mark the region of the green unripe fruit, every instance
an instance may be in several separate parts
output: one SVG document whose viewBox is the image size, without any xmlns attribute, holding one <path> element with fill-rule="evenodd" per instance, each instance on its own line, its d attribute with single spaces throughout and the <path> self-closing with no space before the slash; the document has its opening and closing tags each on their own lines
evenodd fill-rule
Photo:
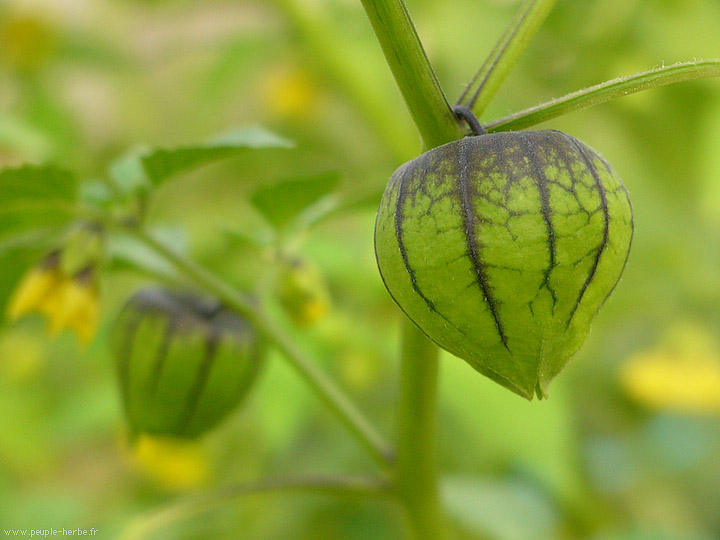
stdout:
<svg viewBox="0 0 720 540">
<path fill-rule="evenodd" d="M 142 433 L 188 438 L 198 437 L 216 425 L 235 408 L 246 395 L 257 377 L 263 358 L 260 344 L 254 330 L 246 321 L 212 301 L 159 289 L 139 291 L 128 301 L 120 317 L 115 349 L 123 401 L 132 436 Z"/>
<path fill-rule="evenodd" d="M 497 133 L 465 138 L 433 149 L 400 167 L 389 180 L 378 213 L 375 234 L 376 255 L 381 276 L 392 297 L 411 320 L 438 345 L 468 362 L 478 371 L 525 398 L 545 397 L 548 385 L 583 343 L 593 318 L 617 283 L 626 263 L 633 232 L 632 210 L 625 188 L 608 162 L 591 148 L 567 134 L 550 130 Z"/>
</svg>

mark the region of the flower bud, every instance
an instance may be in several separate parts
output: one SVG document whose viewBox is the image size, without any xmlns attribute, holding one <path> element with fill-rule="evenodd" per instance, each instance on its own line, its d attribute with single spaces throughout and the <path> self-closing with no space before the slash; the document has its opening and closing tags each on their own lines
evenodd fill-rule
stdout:
<svg viewBox="0 0 720 540">
<path fill-rule="evenodd" d="M 126 413 L 133 436 L 143 433 L 188 438 L 198 437 L 216 425 L 234 409 L 248 393 L 262 365 L 262 352 L 259 340 L 254 330 L 245 320 L 224 308 L 220 304 L 189 294 L 181 294 L 161 289 L 148 289 L 136 293 L 127 303 L 120 317 L 115 347 L 120 384 Z"/>
<path fill-rule="evenodd" d="M 278 296 L 281 304 L 296 325 L 301 327 L 311 325 L 326 315 L 330 302 L 330 297 L 323 276 L 314 265 L 300 259 L 294 259 L 286 264 L 280 273 L 278 285 Z"/>
</svg>

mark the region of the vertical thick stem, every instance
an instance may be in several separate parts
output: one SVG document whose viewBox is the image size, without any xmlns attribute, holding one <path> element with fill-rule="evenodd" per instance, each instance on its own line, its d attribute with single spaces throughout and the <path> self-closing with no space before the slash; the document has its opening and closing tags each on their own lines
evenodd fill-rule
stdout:
<svg viewBox="0 0 720 540">
<path fill-rule="evenodd" d="M 426 146 L 432 148 L 463 136 L 463 132 L 452 111 L 430 65 L 403 0 L 361 0 L 400 90 Z"/>
<path fill-rule="evenodd" d="M 436 346 L 407 318 L 403 317 L 401 366 L 396 473 L 396 488 L 401 499 L 406 506 L 417 540 L 446 540 L 446 535 L 439 497 L 436 430 L 437 420 L 437 387 L 439 354 Z"/>
<path fill-rule="evenodd" d="M 410 320 L 402 316 L 403 329 L 397 451 L 395 474 L 396 491 L 405 505 L 417 540 L 447 540 L 439 497 L 436 432 L 437 385 L 439 351 Z M 463 132 L 449 105 L 426 56 L 403 0 L 361 0 L 390 67 L 423 140 L 425 148 L 432 148 L 462 137 Z"/>
</svg>

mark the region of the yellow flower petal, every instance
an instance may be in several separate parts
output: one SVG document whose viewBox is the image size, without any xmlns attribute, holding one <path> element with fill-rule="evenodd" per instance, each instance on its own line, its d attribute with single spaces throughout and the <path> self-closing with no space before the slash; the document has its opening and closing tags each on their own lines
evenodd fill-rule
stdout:
<svg viewBox="0 0 720 540">
<path fill-rule="evenodd" d="M 49 324 L 48 331 L 53 336 L 59 333 L 65 325 L 66 311 L 66 290 L 69 286 L 68 279 L 63 277 L 54 286 L 43 299 L 37 309 L 47 317 Z"/>
<path fill-rule="evenodd" d="M 142 472 L 153 479 L 166 488 L 173 490 L 187 490 L 199 487 L 207 483 L 210 475 L 210 466 L 198 443 L 164 437 L 160 437 L 143 434 L 136 440 L 133 450 L 133 463 Z"/>
<path fill-rule="evenodd" d="M 98 324 L 99 308 L 96 288 L 89 284 L 76 282 L 73 278 L 65 278 L 58 286 L 51 290 L 39 307 L 40 311 L 49 318 L 49 333 L 56 336 L 64 327 L 74 330 L 83 344 L 87 345 L 94 335 Z"/>
<path fill-rule="evenodd" d="M 72 321 L 70 325 L 76 332 L 80 341 L 83 346 L 88 346 L 92 340 L 97 331 L 99 320 L 100 311 L 99 307 L 99 303 L 96 296 L 90 298 L 81 313 L 79 313 L 77 318 Z"/>
<path fill-rule="evenodd" d="M 15 290 L 9 303 L 7 312 L 10 319 L 15 320 L 26 314 L 39 309 L 41 304 L 49 293 L 57 284 L 59 277 L 58 273 L 55 269 L 41 268 L 37 267 L 30 270 L 23 278 Z"/>
</svg>

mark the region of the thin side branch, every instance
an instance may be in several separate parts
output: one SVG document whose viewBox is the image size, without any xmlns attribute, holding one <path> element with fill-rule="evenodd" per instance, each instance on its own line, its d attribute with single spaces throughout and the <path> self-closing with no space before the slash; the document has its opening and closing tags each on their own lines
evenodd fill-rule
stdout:
<svg viewBox="0 0 720 540">
<path fill-rule="evenodd" d="M 720 76 L 720 59 L 699 60 L 665 66 L 604 82 L 569 94 L 518 112 L 483 125 L 487 132 L 519 130 L 535 125 L 570 112 L 606 102 L 613 99 L 645 90 L 691 80 Z"/>
<path fill-rule="evenodd" d="M 267 479 L 248 483 L 229 484 L 207 492 L 189 496 L 170 503 L 134 520 L 119 537 L 118 540 L 145 540 L 153 533 L 173 523 L 189 519 L 211 509 L 244 497 L 266 493 L 313 493 L 335 495 L 350 497 L 367 497 L 392 496 L 392 492 L 388 483 L 380 479 L 372 478 L 340 478 L 316 476 L 311 477 Z"/>
<path fill-rule="evenodd" d="M 554 5 L 557 0 L 526 0 L 520 7 L 513 19 L 503 34 L 496 43 L 485 61 L 468 86 L 458 100 L 457 105 L 465 105 L 474 112 L 477 116 L 481 116 L 502 84 L 513 68 Z"/>
</svg>

